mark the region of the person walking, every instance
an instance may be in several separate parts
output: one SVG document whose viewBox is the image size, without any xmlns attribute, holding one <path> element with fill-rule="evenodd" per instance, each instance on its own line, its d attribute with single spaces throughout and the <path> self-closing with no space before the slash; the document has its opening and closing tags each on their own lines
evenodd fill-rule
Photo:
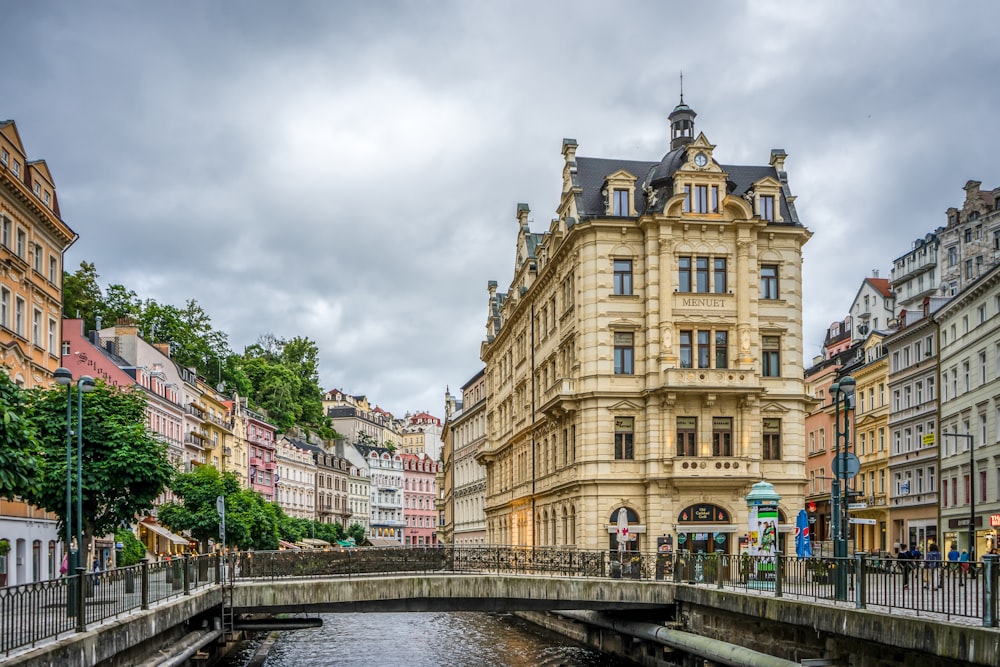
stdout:
<svg viewBox="0 0 1000 667">
<path fill-rule="evenodd" d="M 942 556 L 940 550 L 936 543 L 930 543 L 926 559 L 926 571 L 929 584 L 933 590 L 942 588 L 941 581 L 941 566 Z"/>
<path fill-rule="evenodd" d="M 908 546 L 904 544 L 901 546 L 897 556 L 898 565 L 903 577 L 903 591 L 909 590 L 911 553 Z"/>
<path fill-rule="evenodd" d="M 957 548 L 957 544 L 952 541 L 950 549 L 947 555 L 948 564 L 949 580 L 954 581 L 957 575 L 959 568 L 960 553 Z"/>
<path fill-rule="evenodd" d="M 959 559 L 960 572 L 959 575 L 960 578 L 959 583 L 960 586 L 964 586 L 964 580 L 970 568 L 970 558 L 968 550 L 962 550 Z"/>
</svg>

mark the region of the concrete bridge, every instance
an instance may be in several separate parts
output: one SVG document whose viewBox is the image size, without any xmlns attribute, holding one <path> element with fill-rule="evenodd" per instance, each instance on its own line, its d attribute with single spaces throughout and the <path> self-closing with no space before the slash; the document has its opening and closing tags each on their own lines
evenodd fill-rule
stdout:
<svg viewBox="0 0 1000 667">
<path fill-rule="evenodd" d="M 533 619 L 605 649 L 610 647 L 642 664 L 663 664 L 647 660 L 669 648 L 726 664 L 794 665 L 808 659 L 823 659 L 835 664 L 887 665 L 908 663 L 931 667 L 995 664 L 1000 651 L 1000 629 L 985 626 L 974 605 L 965 617 L 954 612 L 975 601 L 993 580 L 963 583 L 941 592 L 897 598 L 892 579 L 870 578 L 862 565 L 850 600 L 835 601 L 823 596 L 830 586 L 817 587 L 779 564 L 775 580 L 739 578 L 739 566 L 691 569 L 688 562 L 664 570 L 631 570 L 632 578 L 608 567 L 607 554 L 551 553 L 525 555 L 524 550 L 494 548 L 471 555 L 443 549 L 342 552 L 245 554 L 225 566 L 215 563 L 216 576 L 190 587 L 188 576 L 211 568 L 183 567 L 183 587 L 178 587 L 179 568 L 162 601 L 115 614 L 116 618 L 20 651 L 6 651 L 6 659 L 21 665 L 108 665 L 181 664 L 190 657 L 216 655 L 234 630 L 260 628 L 246 620 L 252 615 L 409 611 L 520 611 L 535 615 Z M 723 647 L 743 654 L 737 662 L 726 662 L 705 646 Z M 5 594 L 15 589 L 0 589 L 0 610 L 7 614 Z M 143 582 L 142 592 L 163 588 L 155 581 Z M 11 615 L 30 625 L 30 615 L 20 612 Z M 691 572 L 672 580 L 669 572 Z"/>
</svg>

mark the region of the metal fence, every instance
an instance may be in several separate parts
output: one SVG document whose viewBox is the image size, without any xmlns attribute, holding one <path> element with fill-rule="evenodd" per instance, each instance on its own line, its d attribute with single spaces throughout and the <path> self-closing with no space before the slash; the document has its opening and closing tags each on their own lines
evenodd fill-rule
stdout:
<svg viewBox="0 0 1000 667">
<path fill-rule="evenodd" d="M 76 632 L 84 632 L 89 625 L 131 613 L 138 609 L 148 609 L 151 602 L 186 594 L 193 590 L 219 582 L 219 559 L 213 554 L 135 565 L 96 573 L 78 569 L 77 574 L 56 579 L 0 588 L 0 655 L 7 656 L 15 649 L 35 646 L 42 642 Z"/>
<path fill-rule="evenodd" d="M 637 552 L 545 547 L 483 546 L 363 548 L 232 553 L 222 560 L 213 554 L 137 565 L 101 573 L 78 571 L 78 575 L 0 589 L 0 655 L 70 633 L 86 631 L 87 625 L 147 608 L 152 603 L 225 581 L 261 579 L 376 576 L 429 572 L 484 574 L 520 574 L 569 577 L 622 578 L 740 590 L 748 593 L 864 609 L 892 610 L 899 609 L 944 620 L 979 618 L 985 627 L 997 627 L 1000 592 L 1000 562 L 992 555 L 980 562 L 961 564 L 902 561 L 859 554 L 851 558 L 758 557 L 745 555 Z"/>
</svg>

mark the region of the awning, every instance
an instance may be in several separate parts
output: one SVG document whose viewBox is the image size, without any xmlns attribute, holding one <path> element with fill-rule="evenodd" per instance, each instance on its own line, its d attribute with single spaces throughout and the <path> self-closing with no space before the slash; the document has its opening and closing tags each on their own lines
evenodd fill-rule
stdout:
<svg viewBox="0 0 1000 667">
<path fill-rule="evenodd" d="M 328 547 L 332 545 L 328 542 L 320 539 L 310 538 L 304 538 L 300 541 L 308 545 L 316 547 Z"/>
<path fill-rule="evenodd" d="M 156 524 L 143 522 L 138 525 L 145 528 L 177 545 L 188 545 L 191 541 L 187 538 L 179 536 Z"/>
<path fill-rule="evenodd" d="M 398 540 L 390 538 L 386 538 L 370 537 L 365 540 L 365 543 L 373 547 L 400 547 L 404 545 Z"/>
<path fill-rule="evenodd" d="M 287 542 L 279 539 L 279 546 L 285 548 L 285 549 L 300 550 L 300 547 L 292 543 Z"/>
</svg>

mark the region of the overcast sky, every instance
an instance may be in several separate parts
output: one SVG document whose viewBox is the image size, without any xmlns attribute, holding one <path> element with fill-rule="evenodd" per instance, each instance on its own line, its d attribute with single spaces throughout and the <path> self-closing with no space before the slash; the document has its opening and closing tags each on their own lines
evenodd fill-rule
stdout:
<svg viewBox="0 0 1000 667">
<path fill-rule="evenodd" d="M 800 219 L 814 234 L 805 251 L 805 357 L 818 355 L 827 325 L 843 317 L 862 280 L 876 269 L 884 277 L 914 239 L 944 224 L 946 208 L 961 205 L 967 179 L 1000 186 L 998 5 L 994 2 L 901 1 L 897 2 L 381 2 L 287 1 L 55 2 L 4 3 L 0 34 L 4 52 L 0 115 L 16 121 L 30 159 L 45 159 L 55 177 L 63 218 L 81 236 L 66 257 L 71 272 L 84 260 L 96 263 L 102 287 L 120 282 L 144 297 L 180 306 L 193 297 L 239 352 L 263 333 L 311 338 L 320 348 L 321 386 L 365 395 L 397 416 L 423 409 L 442 418 L 445 387 L 455 393 L 481 367 L 489 279 L 506 289 L 513 275 L 516 203 L 530 204 L 533 231 L 546 230 L 561 188 L 561 138 L 576 138 L 581 156 L 658 160 L 669 148 L 667 116 L 678 101 L 678 71 L 684 71 L 684 95 L 722 164 L 767 164 L 771 148 L 782 148 Z"/>
</svg>

